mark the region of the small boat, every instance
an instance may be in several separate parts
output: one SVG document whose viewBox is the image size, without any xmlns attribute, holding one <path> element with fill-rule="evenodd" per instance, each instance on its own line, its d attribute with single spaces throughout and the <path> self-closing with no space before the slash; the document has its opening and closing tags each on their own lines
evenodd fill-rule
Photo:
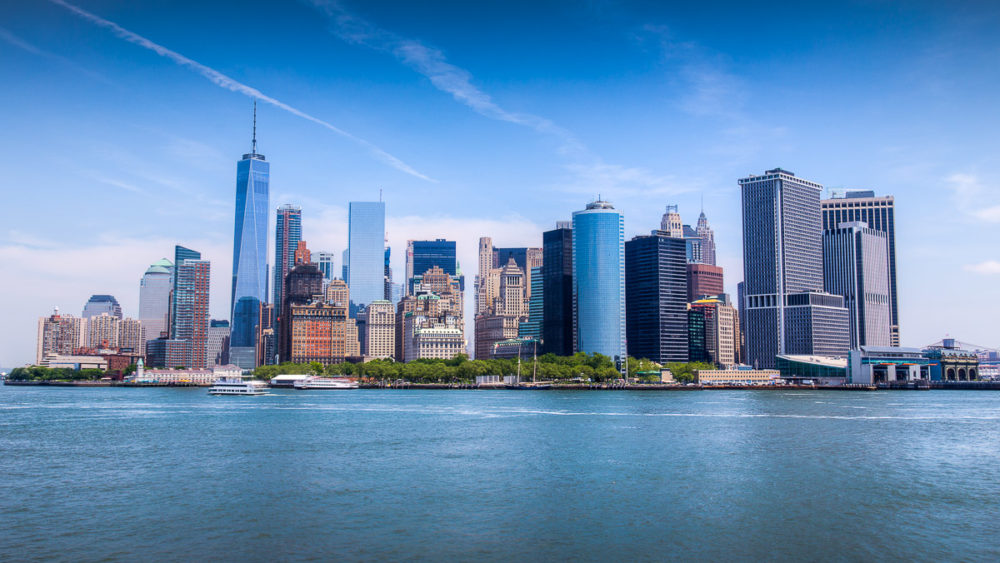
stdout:
<svg viewBox="0 0 1000 563">
<path fill-rule="evenodd" d="M 305 379 L 294 382 L 294 388 L 304 390 L 314 390 L 319 389 L 323 390 L 330 389 L 355 389 L 359 388 L 358 383 L 348 378 L 333 378 L 313 376 Z"/>
<path fill-rule="evenodd" d="M 245 380 L 241 378 L 223 378 L 215 381 L 207 392 L 212 395 L 242 395 L 247 396 L 264 395 L 268 394 L 265 383 L 261 381 L 249 380 Z"/>
</svg>

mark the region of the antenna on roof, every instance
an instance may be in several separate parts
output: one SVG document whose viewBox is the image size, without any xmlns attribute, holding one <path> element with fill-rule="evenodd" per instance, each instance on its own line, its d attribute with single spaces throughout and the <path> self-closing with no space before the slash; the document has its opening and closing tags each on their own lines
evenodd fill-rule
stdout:
<svg viewBox="0 0 1000 563">
<path fill-rule="evenodd" d="M 701 197 L 701 212 L 703 215 L 704 211 L 704 193 L 702 190 Z"/>
<path fill-rule="evenodd" d="M 382 202 L 383 200 L 383 190 L 380 186 L 379 195 L 379 201 Z"/>
<path fill-rule="evenodd" d="M 252 154 L 256 154 L 256 97 L 253 100 L 253 122 L 252 143 Z"/>
</svg>

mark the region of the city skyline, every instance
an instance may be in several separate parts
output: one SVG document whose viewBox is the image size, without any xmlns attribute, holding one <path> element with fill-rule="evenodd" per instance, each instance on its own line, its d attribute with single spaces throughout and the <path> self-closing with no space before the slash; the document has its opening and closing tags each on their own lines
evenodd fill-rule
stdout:
<svg viewBox="0 0 1000 563">
<path fill-rule="evenodd" d="M 541 247 L 541 234 L 600 194 L 625 213 L 625 240 L 656 228 L 663 205 L 678 204 L 685 223 L 694 225 L 702 193 L 731 296 L 742 275 L 737 177 L 782 165 L 835 190 L 858 188 L 896 197 L 902 344 L 922 346 L 948 333 L 967 341 L 996 346 L 999 331 L 990 320 L 1000 309 L 996 283 L 1000 257 L 988 244 L 998 223 L 996 141 L 970 131 L 991 129 L 994 112 L 955 116 L 946 106 L 987 109 L 980 97 L 995 79 L 995 70 L 966 59 L 972 46 L 993 48 L 995 41 L 983 35 L 996 13 L 972 20 L 917 6 L 894 14 L 895 31 L 877 39 L 875 22 L 843 33 L 824 31 L 824 39 L 844 41 L 856 34 L 860 53 L 887 45 L 868 67 L 854 71 L 830 65 L 822 45 L 795 45 L 771 39 L 743 54 L 723 34 L 736 24 L 727 17 L 716 31 L 692 24 L 692 13 L 609 7 L 614 25 L 600 26 L 594 7 L 583 11 L 561 38 L 598 36 L 594 45 L 614 47 L 592 70 L 579 68 L 560 46 L 521 72 L 512 65 L 544 35 L 532 29 L 510 59 L 487 50 L 488 39 L 471 39 L 444 27 L 405 22 L 412 8 L 365 13 L 361 4 L 346 7 L 361 22 L 382 32 L 360 41 L 326 33 L 327 15 L 308 6 L 285 7 L 250 62 L 242 51 L 225 49 L 224 38 L 240 29 L 241 14 L 215 37 L 202 31 L 222 23 L 192 8 L 161 15 L 154 6 L 131 14 L 116 6 L 80 1 L 79 8 L 272 95 L 291 106 L 330 119 L 434 182 L 406 172 L 366 147 L 268 103 L 260 105 L 258 141 L 274 163 L 270 212 L 285 202 L 306 208 L 302 235 L 314 249 L 346 249 L 348 201 L 374 201 L 384 188 L 393 270 L 402 273 L 405 240 L 454 239 L 465 272 L 474 270 L 477 238 L 490 235 L 499 247 Z M 232 283 L 232 164 L 246 149 L 251 99 L 215 86 L 187 68 L 53 2 L 16 8 L 18 16 L 0 28 L 0 64 L 15 77 L 2 99 L 11 111 L 11 133 L 0 143 L 12 162 L 4 184 L 13 204 L 3 211 L 0 256 L 8 267 L 1 289 L 11 302 L 10 325 L 0 346 L 0 365 L 18 365 L 31 360 L 34 322 L 53 306 L 77 312 L 90 294 L 115 294 L 129 317 L 138 317 L 138 280 L 153 261 L 170 256 L 174 243 L 198 249 L 213 263 L 211 318 L 227 319 Z M 276 70 L 285 49 L 268 50 L 267 45 L 287 41 L 299 22 L 307 22 L 302 41 L 351 64 L 331 65 L 316 55 L 283 72 Z M 806 72 L 806 89 L 781 91 L 769 102 L 756 69 L 785 49 L 796 55 L 772 69 L 778 76 Z M 852 77 L 845 100 L 792 104 L 787 114 L 774 111 L 781 101 L 796 101 L 838 77 Z M 864 102 L 863 80 L 877 71 L 893 70 L 870 88 L 890 86 L 897 109 Z M 907 29 L 930 32 L 921 60 L 902 55 Z M 969 39 L 932 58 L 933 39 L 960 32 Z M 45 210 L 46 229 L 19 211 L 24 208 Z M 876 21 L 890 16 L 888 8 L 857 7 Z M 457 16 L 482 32 L 481 14 L 463 12 Z M 562 8 L 542 6 L 540 22 L 552 22 Z M 657 97 L 636 98 L 635 90 L 654 84 Z M 89 220 L 106 214 L 109 205 L 121 212 L 96 226 Z M 403 42 L 414 47 L 408 58 L 388 46 Z M 606 102 L 599 99 L 616 85 L 627 92 Z M 73 93 L 45 86 L 72 79 Z M 975 80 L 962 77 L 963 64 L 977 68 Z M 907 125 L 914 109 L 934 109 Z M 926 224 L 934 224 L 941 237 L 926 238 Z M 806 71 L 817 62 L 832 78 Z M 290 77 L 304 92 L 280 87 Z M 818 139 L 831 130 L 827 120 L 845 131 Z M 637 114 L 651 115 L 656 134 Z M 747 23 L 775 15 L 764 9 Z M 323 174 L 304 164 L 323 161 Z M 186 25 L 169 29 L 180 13 Z M 929 254 L 939 267 L 924 268 Z M 473 300 L 466 292 L 466 321 Z"/>
</svg>

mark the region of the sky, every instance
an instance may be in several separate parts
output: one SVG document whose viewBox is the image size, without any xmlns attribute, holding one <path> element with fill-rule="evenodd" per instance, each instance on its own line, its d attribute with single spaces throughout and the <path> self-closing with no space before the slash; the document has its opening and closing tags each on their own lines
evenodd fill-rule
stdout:
<svg viewBox="0 0 1000 563">
<path fill-rule="evenodd" d="M 271 162 L 271 208 L 290 202 L 303 208 L 303 236 L 313 251 L 341 252 L 347 244 L 347 202 L 384 199 L 396 282 L 401 280 L 406 239 L 455 239 L 469 287 L 475 274 L 477 239 L 489 235 L 497 246 L 541 246 L 541 233 L 600 195 L 625 213 L 626 238 L 656 229 L 666 204 L 678 204 L 684 221 L 693 225 L 702 206 L 714 230 L 729 293 L 743 277 L 738 178 L 780 166 L 831 190 L 867 189 L 896 196 L 898 282 L 903 345 L 923 347 L 948 335 L 967 342 L 1000 348 L 1000 105 L 1000 4 L 985 2 L 890 2 L 771 3 L 727 2 L 503 2 L 257 1 L 0 0 L 0 167 L 0 284 L 5 322 L 0 323 L 0 365 L 10 367 L 34 361 L 37 319 L 55 308 L 78 316 L 90 294 L 115 294 L 128 316 L 137 316 L 139 280 L 147 267 L 182 243 L 212 261 L 211 316 L 228 318 L 237 160 L 250 149 L 252 98 L 258 97 L 258 149 Z"/>
</svg>

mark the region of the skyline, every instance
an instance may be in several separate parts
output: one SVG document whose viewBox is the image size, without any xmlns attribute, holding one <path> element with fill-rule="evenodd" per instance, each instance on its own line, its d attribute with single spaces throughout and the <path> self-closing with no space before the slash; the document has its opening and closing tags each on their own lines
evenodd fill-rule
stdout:
<svg viewBox="0 0 1000 563">
<path fill-rule="evenodd" d="M 797 50 L 768 37 L 737 53 L 740 42 L 694 24 L 690 8 L 659 13 L 604 5 L 573 13 L 547 4 L 530 24 L 490 8 L 448 6 L 467 29 L 434 24 L 435 5 L 424 18 L 407 21 L 408 5 L 376 11 L 369 5 L 317 10 L 305 3 L 284 7 L 249 55 L 228 45 L 246 14 L 225 22 L 210 21 L 220 10 L 153 6 L 136 13 L 115 2 L 80 2 L 72 5 L 195 62 L 306 114 L 306 118 L 272 103 L 258 108 L 258 146 L 273 165 L 269 214 L 285 202 L 303 207 L 303 237 L 313 252 L 346 249 L 348 201 L 375 201 L 384 188 L 394 281 L 402 282 L 406 240 L 454 239 L 466 278 L 474 274 L 478 237 L 490 235 L 498 246 L 541 246 L 541 235 L 600 195 L 625 214 L 625 240 L 655 229 L 666 204 L 678 204 L 685 223 L 694 226 L 703 196 L 731 296 L 742 277 L 738 177 L 781 166 L 830 189 L 865 189 L 896 197 L 902 343 L 920 347 L 946 335 L 996 348 L 1000 254 L 988 243 L 999 221 L 997 142 L 986 134 L 999 119 L 988 98 L 998 70 L 975 59 L 1000 51 L 1000 42 L 985 35 L 998 12 L 865 7 L 870 20 L 838 34 L 834 23 L 821 34 L 839 52 L 870 49 L 872 57 L 852 72 L 828 61 L 820 38 Z M 11 201 L 0 214 L 0 257 L 6 264 L 2 286 L 10 312 L 0 348 L 0 366 L 25 364 L 32 355 L 35 321 L 54 307 L 76 315 L 91 294 L 113 294 L 129 316 L 138 317 L 138 283 L 147 267 L 179 244 L 200 250 L 213 263 L 212 318 L 229 319 L 234 161 L 250 149 L 250 99 L 239 89 L 220 87 L 200 69 L 155 52 L 55 2 L 24 6 L 0 30 L 0 64 L 13 79 L 1 97 L 12 119 L 0 149 L 10 157 L 3 186 Z M 903 31 L 953 35 L 948 52 L 919 61 L 899 55 L 914 39 Z M 491 44 L 486 15 L 529 28 L 514 42 Z M 339 64 L 323 64 L 318 53 L 290 60 L 287 46 L 313 45 L 340 57 Z M 585 67 L 559 38 L 576 38 L 595 64 Z M 765 90 L 766 83 L 791 79 L 811 66 L 820 67 L 786 90 Z M 550 46 L 527 65 L 520 65 L 530 46 Z M 570 14 L 566 29 L 533 29 Z M 850 89 L 828 89 L 838 77 L 853 79 Z M 876 38 L 869 34 L 886 21 L 898 24 Z M 418 173 L 414 175 L 373 150 L 374 146 Z M 44 209 L 44 230 L 34 214 L 24 210 Z M 718 28 L 731 29 L 737 22 L 723 19 Z M 765 11 L 743 23 L 751 29 Z M 768 67 L 767 81 L 752 73 Z"/>
</svg>

